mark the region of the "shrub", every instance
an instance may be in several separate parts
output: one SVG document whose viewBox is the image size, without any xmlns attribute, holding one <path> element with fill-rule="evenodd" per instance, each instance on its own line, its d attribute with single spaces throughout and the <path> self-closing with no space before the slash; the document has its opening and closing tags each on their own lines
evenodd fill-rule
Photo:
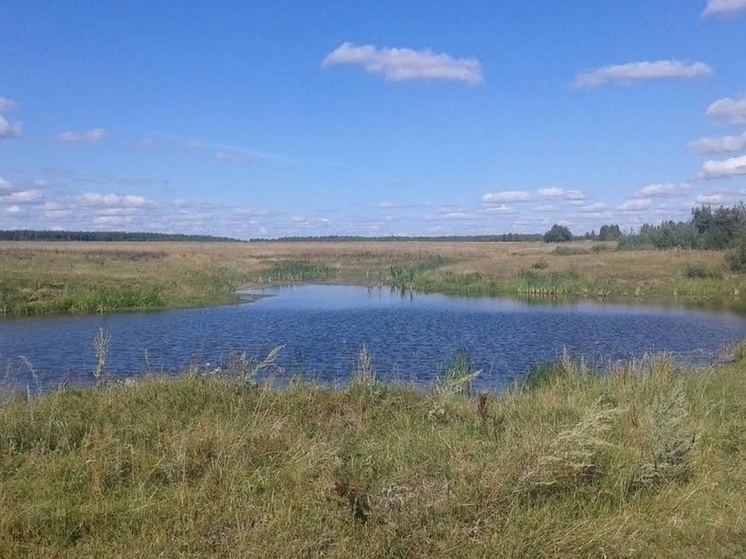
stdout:
<svg viewBox="0 0 746 559">
<path fill-rule="evenodd" d="M 740 241 L 736 246 L 725 253 L 725 260 L 728 267 L 731 271 L 738 272 L 746 272 L 746 242 Z"/>
</svg>

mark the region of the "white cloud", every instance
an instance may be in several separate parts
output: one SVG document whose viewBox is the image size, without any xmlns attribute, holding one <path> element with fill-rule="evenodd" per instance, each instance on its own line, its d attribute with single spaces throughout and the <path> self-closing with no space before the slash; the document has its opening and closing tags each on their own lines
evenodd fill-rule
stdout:
<svg viewBox="0 0 746 559">
<path fill-rule="evenodd" d="M 23 122 L 10 123 L 4 116 L 0 115 L 0 140 L 12 138 L 20 135 L 22 131 Z"/>
<path fill-rule="evenodd" d="M 452 212 L 448 213 L 440 214 L 443 219 L 458 221 L 473 221 L 482 219 L 482 217 L 478 215 L 466 212 Z"/>
<path fill-rule="evenodd" d="M 510 207 L 505 204 L 501 204 L 497 206 L 489 206 L 481 210 L 481 213 L 492 214 L 511 214 L 516 212 L 516 210 Z"/>
<path fill-rule="evenodd" d="M 480 62 L 472 58 L 455 58 L 443 53 L 434 53 L 431 49 L 416 50 L 405 48 L 378 48 L 373 45 L 356 46 L 350 42 L 345 42 L 325 57 L 321 67 L 329 67 L 337 65 L 348 64 L 363 66 L 368 73 L 381 74 L 389 81 L 422 80 L 442 80 L 463 82 L 473 85 L 481 85 L 484 79 Z"/>
<path fill-rule="evenodd" d="M 250 158 L 248 154 L 242 152 L 236 151 L 218 151 L 215 155 L 215 159 L 221 162 L 228 163 L 238 164 L 242 164 L 248 162 Z"/>
<path fill-rule="evenodd" d="M 525 202 L 531 200 L 531 196 L 528 192 L 522 191 L 499 191 L 501 192 L 488 193 L 483 195 L 482 200 L 483 202 L 488 204 L 499 203 L 504 203 Z"/>
<path fill-rule="evenodd" d="M 9 203 L 18 205 L 35 204 L 43 203 L 44 199 L 42 194 L 38 190 L 17 191 L 4 194 L 3 195 L 0 189 L 0 202 L 5 203 Z"/>
<path fill-rule="evenodd" d="M 579 74 L 573 84 L 578 87 L 587 88 L 599 87 L 608 83 L 617 82 L 628 84 L 632 84 L 639 81 L 669 79 L 690 79 L 706 77 L 712 73 L 712 68 L 701 62 L 690 63 L 673 60 L 662 60 L 653 62 L 647 61 L 634 62 L 625 64 L 605 66 Z"/>
<path fill-rule="evenodd" d="M 0 195 L 3 195 L 3 193 L 12 191 L 12 187 L 11 183 L 1 177 L 0 178 Z"/>
<path fill-rule="evenodd" d="M 538 190 L 538 194 L 539 198 L 546 199 L 559 199 L 573 201 L 580 201 L 586 199 L 586 195 L 580 191 L 576 190 L 567 190 L 555 187 Z"/>
<path fill-rule="evenodd" d="M 17 103 L 10 99 L 4 97 L 0 97 L 0 113 L 5 113 L 9 112 L 13 110 L 17 107 Z"/>
<path fill-rule="evenodd" d="M 746 131 L 739 136 L 707 137 L 699 139 L 689 144 L 689 149 L 695 153 L 721 153 L 738 152 L 746 150 Z"/>
<path fill-rule="evenodd" d="M 725 197 L 721 194 L 713 194 L 711 195 L 698 195 L 695 199 L 696 204 L 721 204 L 725 202 Z"/>
<path fill-rule="evenodd" d="M 579 211 L 583 213 L 597 213 L 605 211 L 609 209 L 609 207 L 606 203 L 602 203 L 597 203 L 585 205 L 579 207 Z"/>
<path fill-rule="evenodd" d="M 78 197 L 77 201 L 84 206 L 104 208 L 110 207 L 129 208 L 145 208 L 154 207 L 154 202 L 142 196 L 130 195 L 126 195 L 91 193 L 87 193 Z"/>
<path fill-rule="evenodd" d="M 736 124 L 742 124 L 746 123 L 746 94 L 739 99 L 727 98 L 720 99 L 711 104 L 706 111 L 706 115 L 716 118 L 720 118 Z"/>
<path fill-rule="evenodd" d="M 633 200 L 628 200 L 622 204 L 619 208 L 621 211 L 626 212 L 642 211 L 646 210 L 650 208 L 652 204 L 652 200 L 648 199 L 631 199 Z"/>
<path fill-rule="evenodd" d="M 385 201 L 383 201 L 376 204 L 376 208 L 383 210 L 390 210 L 395 209 L 399 206 L 391 202 Z"/>
<path fill-rule="evenodd" d="M 59 134 L 56 137 L 57 141 L 70 144 L 93 143 L 99 143 L 106 139 L 109 135 L 108 131 L 102 128 L 95 128 L 88 131 L 80 133 L 76 133 L 71 131 L 67 131 Z"/>
<path fill-rule="evenodd" d="M 706 8 L 702 13 L 703 16 L 727 15 L 746 10 L 746 0 L 708 0 Z"/>
<path fill-rule="evenodd" d="M 742 175 L 746 175 L 746 156 L 742 156 L 721 160 L 712 160 L 706 161 L 703 165 L 701 175 L 705 178 L 719 178 Z"/>
<path fill-rule="evenodd" d="M 688 183 L 665 183 L 661 184 L 652 184 L 644 187 L 634 195 L 638 198 L 653 198 L 672 197 L 679 196 L 686 193 L 691 189 L 691 185 Z"/>
<path fill-rule="evenodd" d="M 94 226 L 99 227 L 116 227 L 131 223 L 134 219 L 130 216 L 99 216 L 93 219 Z"/>
</svg>

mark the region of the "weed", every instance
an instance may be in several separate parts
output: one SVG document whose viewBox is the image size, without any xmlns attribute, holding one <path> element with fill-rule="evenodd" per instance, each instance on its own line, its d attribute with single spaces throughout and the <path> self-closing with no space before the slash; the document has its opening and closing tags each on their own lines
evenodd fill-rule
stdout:
<svg viewBox="0 0 746 559">
<path fill-rule="evenodd" d="M 604 438 L 611 429 L 613 420 L 620 414 L 617 408 L 608 408 L 598 402 L 585 411 L 582 419 L 573 427 L 559 433 L 550 446 L 519 479 L 517 491 L 532 494 L 551 493 L 573 490 L 580 485 L 596 483 L 602 474 L 600 463 L 600 456 L 605 447 L 609 444 Z"/>
<path fill-rule="evenodd" d="M 365 345 L 362 345 L 358 354 L 358 359 L 352 377 L 352 383 L 364 385 L 370 385 L 376 383 L 376 376 L 373 358 L 371 354 Z"/>
<path fill-rule="evenodd" d="M 436 394 L 449 396 L 460 395 L 469 397 L 471 394 L 472 386 L 477 377 L 481 374 L 481 370 L 477 370 L 466 350 L 460 350 L 451 364 L 438 374 L 436 381 L 435 388 Z"/>
<path fill-rule="evenodd" d="M 110 353 L 111 335 L 102 325 L 98 329 L 91 342 L 96 358 L 96 366 L 93 372 L 93 375 L 97 385 L 102 385 L 106 384 L 108 375 L 106 365 Z"/>
</svg>

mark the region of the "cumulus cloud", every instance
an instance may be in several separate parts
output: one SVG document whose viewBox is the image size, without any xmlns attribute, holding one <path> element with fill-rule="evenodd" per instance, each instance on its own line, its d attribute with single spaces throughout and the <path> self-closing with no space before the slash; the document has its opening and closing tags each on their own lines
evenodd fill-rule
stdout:
<svg viewBox="0 0 746 559">
<path fill-rule="evenodd" d="M 499 192 L 488 193 L 483 195 L 482 200 L 484 203 L 491 204 L 522 202 L 531 201 L 531 196 L 528 192 L 522 191 L 501 191 Z"/>
<path fill-rule="evenodd" d="M 10 192 L 6 194 L 0 194 L 0 201 L 4 203 L 9 203 L 18 205 L 39 204 L 44 202 L 44 198 L 41 192 L 34 190 L 26 190 L 20 191 Z"/>
<path fill-rule="evenodd" d="M 743 175 L 746 175 L 746 156 L 742 156 L 721 160 L 712 160 L 706 161 L 703 165 L 701 174 L 703 178 L 720 178 Z"/>
<path fill-rule="evenodd" d="M 17 103 L 10 99 L 4 97 L 0 97 L 0 113 L 5 113 L 9 112 L 13 110 L 17 107 Z"/>
<path fill-rule="evenodd" d="M 82 205 L 90 207 L 107 208 L 132 208 L 136 209 L 154 207 L 154 202 L 142 196 L 134 195 L 119 195 L 111 193 L 107 194 L 95 193 L 86 193 L 77 197 L 77 201 Z"/>
<path fill-rule="evenodd" d="M 671 79 L 680 79 L 685 80 L 706 77 L 712 74 L 712 69 L 707 65 L 701 62 L 690 63 L 674 60 L 662 60 L 660 61 L 643 61 L 617 65 L 611 65 L 580 73 L 575 80 L 574 85 L 583 88 L 591 88 L 603 86 L 608 83 L 617 82 L 627 84 L 633 84 L 641 81 Z"/>
<path fill-rule="evenodd" d="M 582 192 L 577 190 L 567 190 L 555 187 L 538 190 L 538 194 L 539 198 L 546 199 L 558 199 L 572 201 L 580 201 L 586 199 L 586 195 Z"/>
<path fill-rule="evenodd" d="M 710 153 L 721 153 L 738 152 L 746 150 L 746 131 L 739 136 L 707 137 L 699 139 L 689 144 L 689 148 L 692 152 L 705 154 Z"/>
<path fill-rule="evenodd" d="M 12 186 L 10 182 L 0 177 L 0 195 L 2 195 L 6 193 L 12 192 Z"/>
<path fill-rule="evenodd" d="M 650 208 L 652 204 L 652 200 L 648 199 L 631 199 L 633 200 L 628 200 L 622 204 L 619 208 L 621 211 L 626 212 L 642 211 L 646 210 Z"/>
<path fill-rule="evenodd" d="M 79 133 L 70 131 L 62 132 L 56 136 L 57 141 L 68 144 L 99 143 L 106 139 L 109 135 L 108 130 L 101 128 L 95 128 L 85 132 Z"/>
<path fill-rule="evenodd" d="M 659 198 L 674 197 L 682 195 L 689 191 L 692 186 L 688 183 L 664 183 L 662 184 L 652 184 L 644 187 L 634 195 L 638 198 Z"/>
<path fill-rule="evenodd" d="M 609 206 L 605 203 L 597 203 L 585 205 L 579 207 L 579 211 L 583 213 L 598 213 L 603 212 L 609 209 Z"/>
<path fill-rule="evenodd" d="M 325 68 L 344 64 L 362 66 L 368 73 L 381 74 L 386 79 L 392 81 L 423 80 L 439 80 L 463 82 L 472 85 L 482 85 L 484 79 L 480 62 L 473 58 L 455 58 L 445 53 L 434 53 L 431 49 L 415 50 L 408 48 L 378 48 L 373 45 L 357 46 L 346 41 L 325 57 L 321 65 Z"/>
<path fill-rule="evenodd" d="M 746 10 L 746 0 L 708 0 L 706 7 L 702 13 L 703 16 L 729 15 Z"/>
<path fill-rule="evenodd" d="M 12 138 L 21 135 L 23 123 L 19 122 L 11 123 L 2 115 L 13 110 L 18 105 L 13 101 L 4 97 L 0 97 L 0 140 Z"/>
<path fill-rule="evenodd" d="M 727 98 L 720 99 L 711 104 L 706 111 L 706 115 L 715 118 L 726 120 L 735 124 L 742 124 L 746 123 L 746 94 L 739 99 Z"/>
</svg>

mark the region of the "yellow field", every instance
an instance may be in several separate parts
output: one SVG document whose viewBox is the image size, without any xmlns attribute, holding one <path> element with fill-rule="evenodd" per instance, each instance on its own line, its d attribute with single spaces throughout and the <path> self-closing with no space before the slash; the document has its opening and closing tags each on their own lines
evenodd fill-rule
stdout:
<svg viewBox="0 0 746 559">
<path fill-rule="evenodd" d="M 725 272 L 722 253 L 711 251 L 616 251 L 613 244 L 576 242 L 560 246 L 542 243 L 412 242 L 183 243 L 145 242 L 0 242 L 0 310 L 13 314 L 56 312 L 100 312 L 138 308 L 177 307 L 231 302 L 240 285 L 302 280 L 396 285 L 408 289 L 480 295 L 537 295 L 599 297 L 728 298 L 734 300 L 743 292 L 744 275 Z M 698 273 L 687 277 L 687 269 L 697 267 Z"/>
</svg>

